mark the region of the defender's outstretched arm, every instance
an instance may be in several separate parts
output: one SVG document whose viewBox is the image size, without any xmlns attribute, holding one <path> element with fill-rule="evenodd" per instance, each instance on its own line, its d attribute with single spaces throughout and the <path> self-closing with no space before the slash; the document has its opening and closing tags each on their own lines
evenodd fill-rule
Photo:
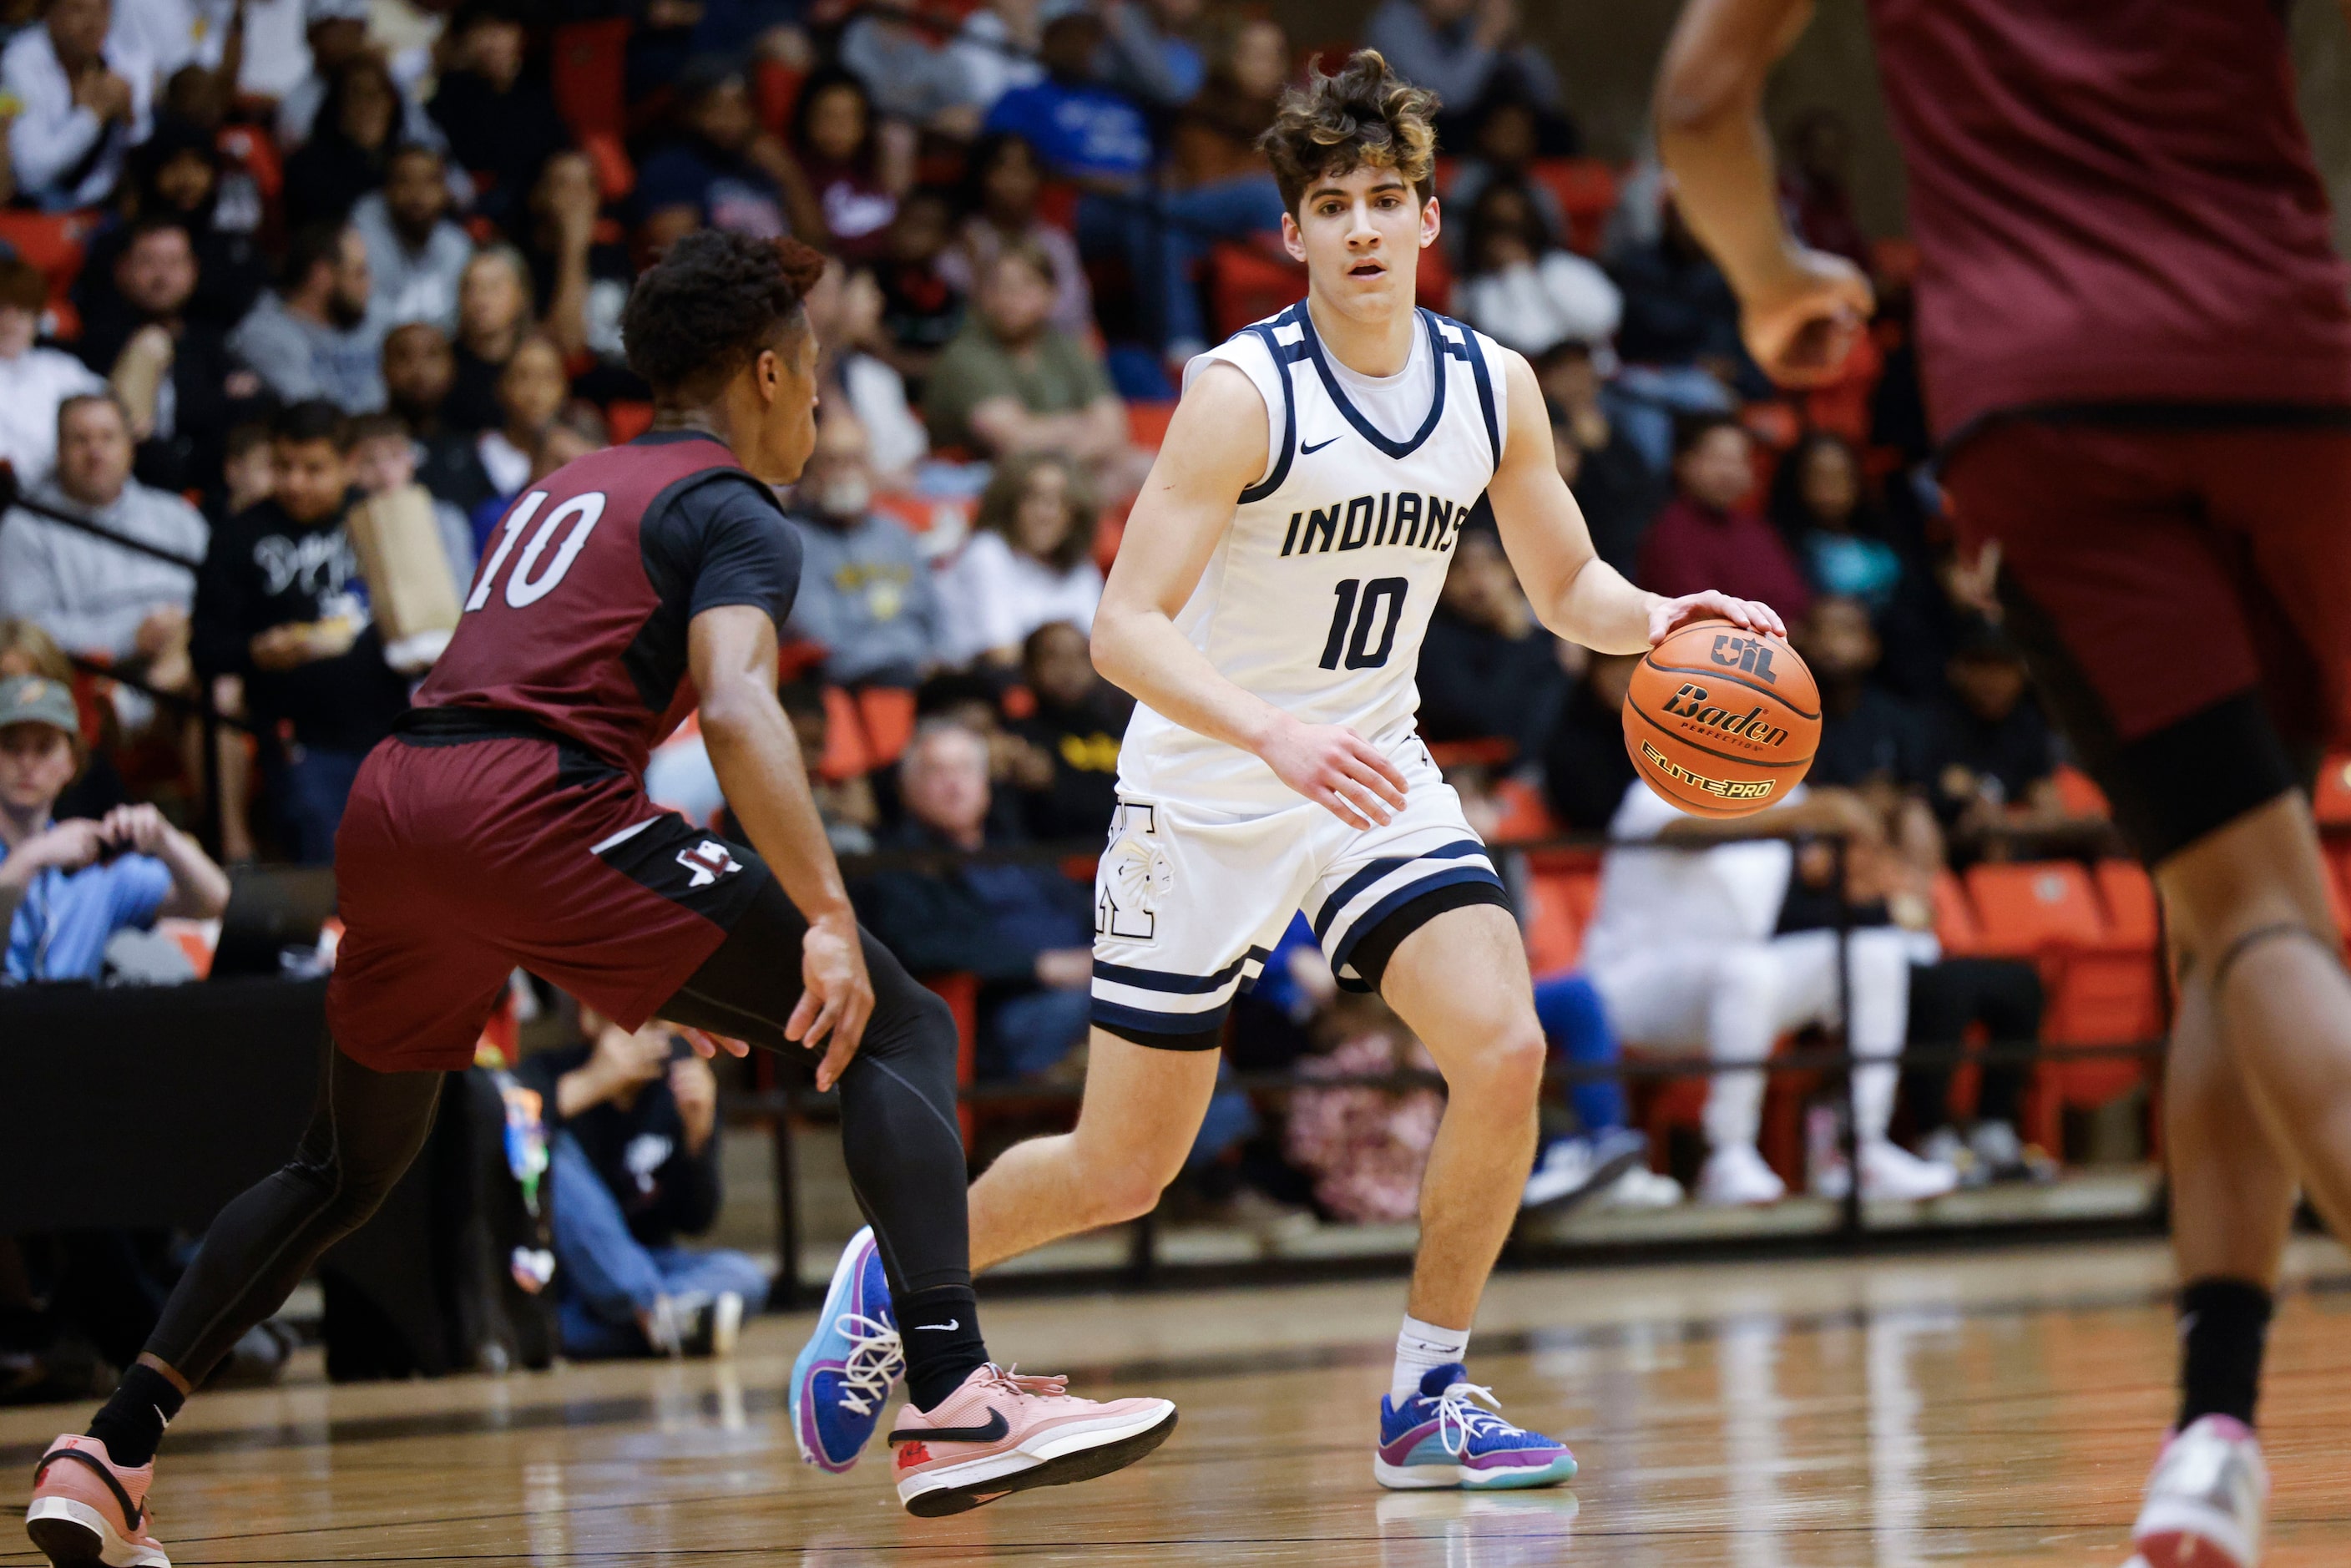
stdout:
<svg viewBox="0 0 2351 1568">
<path fill-rule="evenodd" d="M 1205 370 L 1181 401 L 1142 494 L 1135 503 L 1095 617 L 1092 637 L 1092 662 L 1102 675 L 1176 724 L 1257 755 L 1290 787 L 1358 828 L 1389 821 L 1389 810 L 1404 806 L 1405 780 L 1364 738 L 1347 727 L 1307 725 L 1220 674 L 1174 623 L 1231 522 L 1239 494 L 1263 472 L 1270 422 L 1263 399 L 1239 369 L 1216 362 Z"/>
<path fill-rule="evenodd" d="M 1642 653 L 1676 627 L 1689 621 L 1717 615 L 1750 630 L 1785 636 L 1781 618 L 1766 604 L 1710 591 L 1673 600 L 1636 588 L 1596 555 L 1578 503 L 1557 471 L 1543 396 L 1532 368 L 1521 354 L 1503 350 L 1508 421 L 1502 457 L 1488 493 L 1506 552 L 1540 621 L 1555 634 L 1604 653 Z"/>
</svg>

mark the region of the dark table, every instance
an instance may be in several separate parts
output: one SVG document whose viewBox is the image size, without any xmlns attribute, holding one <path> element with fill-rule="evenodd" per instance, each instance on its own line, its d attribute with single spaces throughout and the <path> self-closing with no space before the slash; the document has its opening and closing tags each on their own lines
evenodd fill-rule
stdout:
<svg viewBox="0 0 2351 1568">
<path fill-rule="evenodd" d="M 260 978 L 169 987 L 102 989 L 76 987 L 0 988 L 0 1236 L 89 1227 L 205 1226 L 226 1201 L 287 1159 L 309 1114 L 324 1035 L 324 981 Z"/>
</svg>

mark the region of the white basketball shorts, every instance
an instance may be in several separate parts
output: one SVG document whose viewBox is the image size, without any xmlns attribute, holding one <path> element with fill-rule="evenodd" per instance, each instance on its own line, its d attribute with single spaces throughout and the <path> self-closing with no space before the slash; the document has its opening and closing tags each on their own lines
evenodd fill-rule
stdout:
<svg viewBox="0 0 2351 1568">
<path fill-rule="evenodd" d="M 1510 906 L 1492 862 L 1423 744 L 1413 737 L 1392 758 L 1407 780 L 1406 805 L 1389 823 L 1359 831 L 1304 798 L 1280 810 L 1238 813 L 1187 801 L 1122 796 L 1097 873 L 1092 1018 L 1094 1025 L 1142 1044 L 1178 1050 L 1214 1049 L 1233 997 L 1252 984 L 1294 914 L 1302 910 L 1343 988 L 1374 991 L 1395 947 L 1415 928 L 1447 909 L 1481 902 Z"/>
</svg>

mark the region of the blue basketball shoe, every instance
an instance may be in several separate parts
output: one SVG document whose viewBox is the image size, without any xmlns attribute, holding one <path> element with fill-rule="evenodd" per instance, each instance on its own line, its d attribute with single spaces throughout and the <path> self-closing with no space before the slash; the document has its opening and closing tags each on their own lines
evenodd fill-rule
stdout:
<svg viewBox="0 0 2351 1568">
<path fill-rule="evenodd" d="M 1466 1366 L 1458 1363 L 1433 1368 L 1424 1375 L 1419 1392 L 1398 1406 L 1382 1397 L 1381 1442 L 1374 1458 L 1374 1479 L 1384 1487 L 1397 1490 L 1454 1488 L 1475 1490 L 1533 1488 L 1563 1484 L 1576 1475 L 1577 1463 L 1566 1447 L 1554 1439 L 1520 1428 L 1495 1413 L 1499 1407 L 1489 1389 L 1468 1383 Z"/>
<path fill-rule="evenodd" d="M 815 1330 L 797 1359 L 789 1388 L 789 1403 L 795 1437 L 803 1461 L 836 1474 L 852 1469 L 883 1417 L 885 1405 L 905 1365 L 886 1279 L 871 1228 L 852 1237 L 833 1274 Z"/>
</svg>

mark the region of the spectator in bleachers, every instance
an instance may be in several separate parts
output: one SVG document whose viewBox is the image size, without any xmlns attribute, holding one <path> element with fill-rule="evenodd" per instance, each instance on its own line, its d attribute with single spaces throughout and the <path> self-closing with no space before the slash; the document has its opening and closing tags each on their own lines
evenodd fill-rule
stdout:
<svg viewBox="0 0 2351 1568">
<path fill-rule="evenodd" d="M 1865 607 L 1857 598 L 1825 594 L 1813 602 L 1802 621 L 1792 628 L 1794 643 L 1810 668 L 1820 691 L 1823 729 L 1819 749 L 1806 777 L 1814 783 L 1857 789 L 1876 788 L 1891 792 L 1925 791 L 1930 779 L 1928 727 L 1921 713 L 1889 691 L 1876 678 L 1883 650 Z"/>
<path fill-rule="evenodd" d="M 758 127 L 744 76 L 730 61 L 705 58 L 693 61 L 675 85 L 680 138 L 645 158 L 639 171 L 635 200 L 650 229 L 661 235 L 656 249 L 689 228 L 707 225 L 761 239 L 778 237 L 809 225 L 804 178 L 780 143 Z M 886 206 L 872 225 L 876 230 L 888 219 Z M 800 100 L 805 113 L 808 89 Z"/>
<path fill-rule="evenodd" d="M 2001 828 L 2043 828 L 2062 825 L 2072 820 L 2056 784 L 2060 746 L 2032 690 L 2022 653 L 2013 640 L 1994 624 L 1979 621 L 1967 631 L 1947 664 L 1948 693 L 1930 717 L 1927 750 L 1934 810 L 1949 834 L 1971 843 Z"/>
<path fill-rule="evenodd" d="M 1866 273 L 1873 269 L 1870 242 L 1855 213 L 1851 190 L 1852 131 L 1842 115 L 1834 109 L 1821 106 L 1803 112 L 1789 129 L 1788 155 L 1779 169 L 1782 195 L 1798 238 L 1814 249 L 1845 256 Z"/>
<path fill-rule="evenodd" d="M 221 471 L 227 431 L 259 387 L 257 377 L 235 366 L 223 327 L 191 311 L 201 285 L 196 256 L 186 230 L 170 217 L 134 219 L 103 283 L 89 280 L 78 351 L 92 371 L 106 376 L 128 413 L 137 446 L 135 471 L 143 482 L 172 491 L 213 488 Z"/>
<path fill-rule="evenodd" d="M 284 404 L 322 398 L 348 413 L 371 412 L 384 405 L 381 357 L 386 326 L 371 310 L 372 279 L 364 241 L 350 225 L 322 225 L 297 233 L 289 243 L 277 290 L 265 293 L 228 338 L 230 350 Z"/>
<path fill-rule="evenodd" d="M 984 130 L 1019 133 L 1035 148 L 1052 176 L 1072 182 L 1084 193 L 1078 210 L 1077 236 L 1085 252 L 1124 258 L 1140 253 L 1151 232 L 1148 204 L 1135 200 L 1145 195 L 1155 150 L 1147 120 L 1134 102 L 1095 79 L 1095 58 L 1106 37 L 1102 18 L 1081 0 L 1058 0 L 1048 10 L 1039 52 L 1047 74 L 1043 80 L 1007 91 L 989 110 Z"/>
<path fill-rule="evenodd" d="M 715 1073 L 671 1028 L 656 1021 L 632 1033 L 583 1008 L 580 1043 L 525 1057 L 517 1076 L 541 1097 L 551 1135 L 552 1219 L 562 1352 L 576 1360 L 663 1354 L 731 1354 L 744 1312 L 763 1307 L 769 1285 L 764 1270 L 748 1255 L 725 1249 L 690 1249 L 678 1240 L 706 1232 L 717 1219 L 722 1196 Z"/>
<path fill-rule="evenodd" d="M 376 306 L 388 329 L 413 321 L 426 321 L 446 332 L 456 327 L 459 280 L 474 247 L 465 230 L 451 219 L 453 205 L 444 156 L 433 147 L 411 142 L 391 154 L 381 190 L 368 192 L 351 206 L 351 221 L 368 250 Z"/>
<path fill-rule="evenodd" d="M 121 805 L 100 819 L 55 819 L 55 808 L 85 761 L 75 702 L 68 686 L 42 675 L 0 679 L 0 921 L 5 921 L 5 941 L 0 951 L 0 984 L 98 980 L 103 969 L 107 944 L 120 930 L 146 928 L 164 915 L 215 919 L 227 902 L 227 879 L 192 838 L 172 826 L 152 805 Z"/>
<path fill-rule="evenodd" d="M 37 622 L 0 617 L 0 681 L 35 674 L 67 688 L 76 681 L 76 670 L 64 650 Z M 63 818 L 101 818 L 130 800 L 122 779 L 109 757 L 106 735 L 108 710 L 100 707 L 96 714 L 99 723 L 96 747 L 88 747 L 82 771 L 57 801 L 53 813 Z"/>
<path fill-rule="evenodd" d="M 925 387 L 924 407 L 933 443 L 991 458 L 1041 450 L 1060 451 L 1096 473 L 1116 470 L 1126 455 L 1126 414 L 1100 359 L 1087 345 L 1049 325 L 1054 299 L 1050 260 L 1030 245 L 1007 245 L 982 278 L 965 327 L 935 364 Z"/>
<path fill-rule="evenodd" d="M 362 494 L 372 497 L 404 488 L 417 482 L 419 449 L 400 415 L 386 412 L 361 416 L 351 423 L 353 483 Z M 478 559 L 472 525 L 466 514 L 437 497 L 431 502 L 453 581 L 462 600 Z"/>
<path fill-rule="evenodd" d="M 805 172 L 806 185 L 816 204 L 826 247 L 852 260 L 878 257 L 898 202 L 914 183 L 913 149 L 905 126 L 880 119 L 865 85 L 850 73 L 817 72 L 803 87 L 794 110 L 792 146 Z"/>
<path fill-rule="evenodd" d="M 1050 452 L 1027 452 L 999 462 L 978 506 L 971 538 L 943 574 L 938 591 L 946 610 L 947 658 L 954 664 L 983 660 L 1006 668 L 1018 664 L 1023 641 L 1040 625 L 1063 620 L 1089 632 L 1104 580 L 1092 555 L 1098 521 L 1098 502 L 1082 475 L 1068 459 Z"/>
<path fill-rule="evenodd" d="M 823 398 L 837 401 L 855 415 L 866 433 L 870 465 L 885 488 L 908 477 L 928 452 L 928 433 L 909 402 L 905 380 L 886 356 L 896 352 L 881 326 L 883 296 L 870 268 L 847 269 L 836 259 L 829 259 L 824 272 L 803 302 L 820 345 L 819 382 Z"/>
<path fill-rule="evenodd" d="M 1571 689 L 1545 741 L 1541 755 L 1545 797 L 1552 814 L 1564 830 L 1581 833 L 1604 833 L 1637 775 L 1625 741 L 1622 710 L 1638 655 L 1593 653 L 1582 677 Z"/>
<path fill-rule="evenodd" d="M 1107 84 L 1148 108 L 1168 111 L 1195 102 L 1213 80 L 1213 66 L 1190 36 L 1202 23 L 1203 0 L 1102 0 L 1099 7 L 1106 36 L 1095 68 Z"/>
<path fill-rule="evenodd" d="M 1092 288 L 1071 233 L 1041 218 L 1038 207 L 1045 173 L 1033 145 L 1016 132 L 994 132 L 980 138 L 968 155 L 965 204 L 967 212 L 953 246 L 936 263 L 942 277 L 967 297 L 976 290 L 977 282 L 1008 244 L 1029 243 L 1048 258 L 1052 269 L 1055 298 L 1048 321 L 1057 329 L 1080 339 L 1093 329 Z"/>
<path fill-rule="evenodd" d="M 1740 336 L 1737 304 L 1720 270 L 1690 233 L 1671 200 L 1663 199 L 1656 239 L 1618 248 L 1609 257 L 1609 268 L 1625 301 L 1615 347 L 1625 363 L 1609 386 L 1614 411 L 1631 436 L 1661 472 L 1670 461 L 1677 415 L 1730 413 L 1739 404 L 1734 384 L 1750 371 Z M 1760 394 L 1767 389 L 1758 380 L 1752 389 Z"/>
<path fill-rule="evenodd" d="M 256 195 L 250 223 L 224 212 L 221 161 L 210 131 L 166 113 L 158 118 L 154 135 L 132 155 L 131 206 L 133 218 L 177 221 L 187 231 L 195 255 L 199 280 L 188 313 L 227 330 L 245 318 L 271 277 L 269 263 L 258 246 L 255 231 L 260 213 Z M 84 287 L 110 276 L 112 264 L 130 231 L 119 226 L 100 235 L 93 243 L 78 283 Z M 85 302 L 82 311 L 87 324 L 90 311 Z"/>
<path fill-rule="evenodd" d="M 331 85 L 347 65 L 369 53 L 370 0 L 303 0 L 304 26 L 310 64 L 308 72 L 278 99 L 274 121 L 279 147 L 297 150 L 310 139 Z M 401 107 L 395 140 L 441 147 L 444 138 L 414 91 L 417 78 L 396 56 L 388 62 Z"/>
<path fill-rule="evenodd" d="M 284 196 L 288 223 L 294 226 L 346 219 L 360 196 L 381 190 L 385 184 L 401 129 L 402 98 L 386 65 L 374 55 L 362 54 L 340 68 L 333 78 L 314 134 L 286 162 Z"/>
<path fill-rule="evenodd" d="M 262 761 L 287 850 L 304 863 L 329 864 L 345 801 L 361 759 L 407 706 L 407 683 L 386 664 L 381 634 L 370 622 L 356 557 L 343 526 L 352 489 L 348 420 L 332 403 L 310 399 L 280 413 L 272 433 L 276 478 L 272 497 L 214 528 L 193 612 L 193 648 L 200 675 L 229 678 L 228 693 L 263 736 Z M 224 808 L 242 820 L 246 802 L 231 798 Z"/>
<path fill-rule="evenodd" d="M 1226 12 L 1211 26 L 1205 87 L 1175 112 L 1159 200 L 1161 223 L 1151 257 L 1154 267 L 1137 274 L 1155 290 L 1145 308 L 1156 307 L 1145 322 L 1167 360 L 1179 367 L 1207 347 L 1207 328 L 1201 312 L 1196 269 L 1215 242 L 1280 233 L 1284 204 L 1255 141 L 1273 120 L 1276 101 L 1290 70 L 1288 37 L 1278 24 L 1261 16 Z"/>
<path fill-rule="evenodd" d="M 1092 916 L 1091 894 L 1050 864 L 964 864 L 937 872 L 886 872 L 862 880 L 852 890 L 863 924 L 915 975 L 969 972 L 983 982 L 978 1047 L 980 1076 L 998 1080 L 1034 1077 L 1059 1063 L 1085 1036 L 1091 1009 Z M 989 846 L 990 796 L 988 743 L 963 725 L 934 718 L 920 725 L 899 764 L 900 791 L 907 820 L 880 841 L 883 849 L 977 850 Z"/>
<path fill-rule="evenodd" d="M 1725 592 L 1765 601 L 1790 624 L 1802 618 L 1813 596 L 1783 538 L 1748 502 L 1755 485 L 1751 439 L 1736 419 L 1724 415 L 1691 415 L 1677 423 L 1672 471 L 1677 491 L 1654 519 L 1639 549 L 1636 581 L 1654 591 L 1677 597 L 1716 584 Z"/>
<path fill-rule="evenodd" d="M 1087 634 L 1069 622 L 1051 622 L 1034 630 L 1023 643 L 1023 674 L 1035 704 L 1031 713 L 1013 724 L 1013 734 L 1038 750 L 1050 767 L 1047 780 L 1022 791 L 1023 812 L 1029 834 L 1043 841 L 1093 838 L 1106 831 L 1115 810 L 1118 751 L 1134 702 L 1100 676 L 1092 664 Z"/>
<path fill-rule="evenodd" d="M 107 661 L 124 673 L 170 691 L 190 691 L 189 613 L 195 589 L 194 571 L 125 549 L 22 509 L 11 509 L 0 524 L 0 613 L 36 621 L 71 653 Z M 204 556 L 210 532 L 201 515 L 180 497 L 131 479 L 132 444 L 127 418 L 113 395 L 102 392 L 68 397 L 58 408 L 58 460 L 52 478 L 27 487 L 29 498 L 130 538 L 200 561 Z"/>
<path fill-rule="evenodd" d="M 519 344 L 535 330 L 534 301 L 527 262 L 511 246 L 495 245 L 475 250 L 460 275 L 453 382 L 442 415 L 455 429 L 476 432 L 493 427 L 500 422 L 496 389 L 504 367 Z"/>
<path fill-rule="evenodd" d="M 381 365 L 389 411 L 401 417 L 419 449 L 418 478 L 436 498 L 468 515 L 492 494 L 490 480 L 480 461 L 472 433 L 455 428 L 445 417 L 445 407 L 455 382 L 455 355 L 447 335 L 428 323 L 415 322 L 393 329 L 385 339 Z"/>
<path fill-rule="evenodd" d="M 615 396 L 627 380 L 619 321 L 635 274 L 624 246 L 596 237 L 602 196 L 591 161 L 576 150 L 549 158 L 531 195 L 517 246 L 527 262 L 535 298 L 545 301 L 540 327 L 569 356 L 593 355 L 598 366 L 583 373 L 582 380 Z M 646 394 L 632 386 L 627 390 L 642 399 Z"/>
<path fill-rule="evenodd" d="M 1468 211 L 1469 235 L 1466 269 L 1455 290 L 1454 308 L 1461 319 L 1507 347 L 1536 359 L 1564 342 L 1604 344 L 1616 329 L 1624 304 L 1615 286 L 1597 265 L 1562 247 L 1545 229 L 1528 186 L 1513 182 L 1489 183 Z"/>
<path fill-rule="evenodd" d="M 1570 340 L 1559 343 L 1535 361 L 1538 378 L 1552 414 L 1555 455 L 1560 472 L 1577 500 L 1598 555 L 1629 578 L 1635 573 L 1640 543 L 1667 495 L 1663 477 L 1608 412 L 1593 345 Z"/>
<path fill-rule="evenodd" d="M 1378 50 L 1401 77 L 1436 92 L 1456 113 L 1470 110 L 1490 93 L 1506 92 L 1525 99 L 1549 114 L 1558 112 L 1562 99 L 1555 71 L 1542 51 L 1521 38 L 1517 0 L 1384 0 L 1364 26 L 1364 46 Z"/>
<path fill-rule="evenodd" d="M 821 689 L 812 681 L 786 682 L 779 691 L 779 701 L 792 723 L 810 783 L 811 795 L 831 846 L 838 855 L 872 853 L 875 846 L 873 833 L 882 819 L 871 778 L 862 774 L 838 779 L 826 778 L 820 768 L 829 742 L 830 717 Z"/>
<path fill-rule="evenodd" d="M 1902 560 L 1885 537 L 1885 525 L 1869 496 L 1858 453 L 1843 437 L 1813 431 L 1780 460 L 1768 501 L 1770 519 L 1792 549 L 1815 592 L 1857 598 L 1874 613 L 1883 612 L 1893 601 L 1902 580 Z"/>
<path fill-rule="evenodd" d="M 1567 680 L 1560 661 L 1560 642 L 1538 622 L 1490 522 L 1482 517 L 1462 531 L 1426 632 L 1418 674 L 1421 731 L 1433 741 L 1504 737 L 1512 742 L 1520 757 L 1538 755 L 1565 694 Z"/>
<path fill-rule="evenodd" d="M 2022 1100 L 2032 1069 L 2027 1061 L 1988 1059 L 1980 1066 L 1973 1119 L 1964 1117 L 1955 1101 L 1956 1069 L 1947 1062 L 1907 1066 L 1903 1085 L 1925 1157 L 1954 1166 L 1968 1186 L 2007 1181 L 2051 1181 L 2058 1175 L 2057 1163 L 2048 1152 L 2024 1141 L 2019 1131 Z M 1907 1042 L 1917 1051 L 1954 1051 L 1965 1045 L 1971 1027 L 1980 1027 L 1989 1044 L 2012 1047 L 2039 1040 L 2045 996 L 2036 965 L 2025 960 L 1947 957 L 1933 965 L 1913 965 Z"/>
<path fill-rule="evenodd" d="M 966 16 L 948 47 L 956 56 L 982 121 L 998 99 L 1013 88 L 1029 86 L 1042 79 L 1044 72 L 1035 57 L 1041 44 L 1040 0 L 984 0 Z"/>
<path fill-rule="evenodd" d="M 49 0 L 41 25 L 19 32 L 0 56 L 0 85 L 20 106 L 6 132 L 17 197 L 48 212 L 98 205 L 121 180 L 127 154 L 151 132 L 156 64 L 130 33 L 110 33 L 112 8 L 109 0 Z"/>
<path fill-rule="evenodd" d="M 477 177 L 476 209 L 494 219 L 503 219 L 531 188 L 546 161 L 571 143 L 543 69 L 527 69 L 526 30 L 517 0 L 465 0 L 452 18 L 444 37 L 442 70 L 427 110 L 445 136 L 455 164 Z"/>
<path fill-rule="evenodd" d="M 1868 1197 L 1931 1197 L 1956 1185 L 1957 1172 L 1901 1151 L 1887 1136 L 1907 1011 L 1909 938 L 1890 925 L 1854 931 L 1846 940 L 1842 966 L 1835 930 L 1781 929 L 1796 857 L 1786 841 L 1723 842 L 1757 832 L 1842 832 L 1868 846 L 1879 840 L 1876 813 L 1845 790 L 1822 789 L 1736 822 L 1694 819 L 1639 783 L 1629 788 L 1609 831 L 1614 840 L 1654 840 L 1657 845 L 1612 849 L 1604 857 L 1598 902 L 1585 936 L 1584 964 L 1616 1032 L 1626 1044 L 1667 1051 L 1703 1050 L 1716 1064 L 1762 1064 L 1781 1033 L 1837 1019 L 1843 1009 L 1841 968 L 1853 998 L 1847 1037 L 1864 1064 L 1854 1070 L 1862 1190 Z M 1697 1188 L 1700 1202 L 1738 1205 L 1775 1202 L 1786 1188 L 1758 1151 L 1765 1075 L 1758 1071 L 1717 1073 L 1709 1084 L 1703 1123 L 1710 1152 Z"/>
<path fill-rule="evenodd" d="M 860 10 L 842 31 L 838 47 L 839 62 L 865 87 L 872 110 L 956 141 L 969 140 L 999 87 L 994 87 L 995 71 L 979 68 L 978 52 L 957 34 L 950 34 L 940 20 L 917 21 L 884 11 Z"/>
<path fill-rule="evenodd" d="M 791 612 L 791 630 L 824 646 L 824 680 L 841 687 L 881 686 L 910 690 L 943 661 L 942 612 L 929 570 L 906 526 L 875 509 L 866 434 L 852 412 L 826 406 L 820 413 L 816 444 L 793 494 L 792 521 L 802 543 L 800 589 Z"/>
<path fill-rule="evenodd" d="M 1651 1209 L 1676 1207 L 1686 1196 L 1678 1181 L 1650 1170 L 1648 1136 L 1629 1125 L 1629 1108 L 1622 1081 L 1602 1077 L 1573 1083 L 1566 1093 L 1578 1123 L 1575 1132 L 1544 1139 L 1522 1193 L 1522 1207 L 1532 1208 L 1592 1199 L 1602 1207 Z M 1621 1049 L 1596 989 L 1581 971 L 1538 977 L 1534 986 L 1535 1010 L 1552 1055 L 1570 1067 L 1613 1068 L 1621 1061 Z"/>
<path fill-rule="evenodd" d="M 1509 93 L 1490 98 L 1479 107 L 1468 153 L 1460 162 L 1444 195 L 1446 212 L 1471 213 L 1487 189 L 1499 183 L 1522 186 L 1544 233 L 1562 244 L 1568 232 L 1567 216 L 1552 187 L 1532 176 L 1531 166 L 1541 150 L 1541 126 L 1535 108 L 1522 97 Z M 1467 266 L 1472 256 L 1467 226 L 1447 225 L 1441 236 L 1457 266 Z"/>
<path fill-rule="evenodd" d="M 893 361 L 904 376 L 919 382 L 962 327 L 967 300 L 940 265 L 954 240 L 954 214 L 946 193 L 931 187 L 908 191 L 885 233 L 882 256 L 872 268 L 882 294 L 882 327 L 893 351 Z"/>
<path fill-rule="evenodd" d="M 46 278 L 38 268 L 14 256 L 0 257 L 0 459 L 12 465 L 20 482 L 34 482 L 47 476 L 56 456 L 57 407 L 68 396 L 103 391 L 106 384 L 71 353 L 36 343 L 48 293 Z"/>
<path fill-rule="evenodd" d="M 268 498 L 275 486 L 275 458 L 268 423 L 255 419 L 233 427 L 228 435 L 223 468 L 223 481 L 207 509 L 208 519 L 218 519 L 235 516 Z"/>
<path fill-rule="evenodd" d="M 500 371 L 496 389 L 500 423 L 478 435 L 475 448 L 500 509 L 533 477 L 533 465 L 546 435 L 569 400 L 569 387 L 562 352 L 550 340 L 535 332 L 519 342 Z"/>
</svg>

